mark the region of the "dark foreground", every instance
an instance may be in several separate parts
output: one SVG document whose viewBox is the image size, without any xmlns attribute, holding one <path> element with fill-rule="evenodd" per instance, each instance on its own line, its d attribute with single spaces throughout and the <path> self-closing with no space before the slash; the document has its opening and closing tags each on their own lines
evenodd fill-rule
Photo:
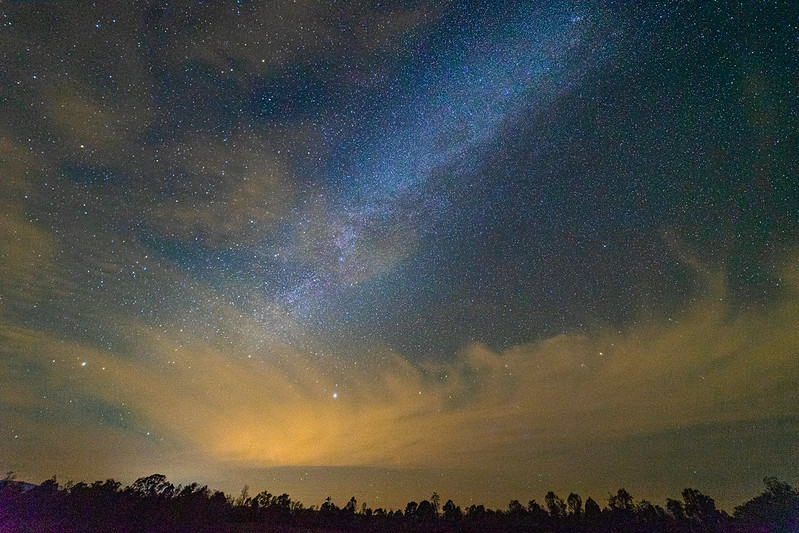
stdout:
<svg viewBox="0 0 799 533">
<path fill-rule="evenodd" d="M 123 488 L 115 481 L 59 485 L 54 478 L 37 486 L 7 480 L 0 482 L 0 533 L 21 532 L 73 532 L 88 531 L 139 532 L 311 532 L 340 531 L 391 532 L 395 531 L 478 532 L 510 531 L 554 532 L 799 532 L 799 491 L 775 478 L 766 478 L 764 492 L 734 509 L 733 515 L 717 510 L 712 498 L 694 489 L 684 489 L 680 499 L 666 499 L 665 508 L 646 501 L 636 501 L 622 488 L 602 508 L 590 497 L 584 502 L 578 494 L 570 494 L 565 501 L 552 492 L 547 493 L 542 504 L 532 500 L 525 505 L 514 499 L 505 510 L 490 510 L 479 504 L 462 509 L 449 500 L 442 506 L 436 493 L 428 500 L 408 503 L 402 512 L 358 506 L 354 497 L 341 509 L 328 498 L 319 508 L 306 508 L 285 494 L 276 497 L 265 491 L 251 497 L 245 488 L 237 499 L 196 484 L 175 487 L 161 475 L 151 475 Z"/>
</svg>

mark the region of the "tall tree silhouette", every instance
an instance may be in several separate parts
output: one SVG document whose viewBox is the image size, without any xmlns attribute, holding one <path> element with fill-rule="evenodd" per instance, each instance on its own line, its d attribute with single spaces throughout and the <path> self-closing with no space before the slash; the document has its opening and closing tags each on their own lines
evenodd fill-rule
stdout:
<svg viewBox="0 0 799 533">
<path fill-rule="evenodd" d="M 435 514 L 437 515 L 439 514 L 440 506 L 440 496 L 434 491 L 431 496 L 430 501 L 433 507 Z"/>
<path fill-rule="evenodd" d="M 716 508 L 715 501 L 710 497 L 702 493 L 698 490 L 690 488 L 685 488 L 682 493 L 684 504 L 685 514 L 689 520 L 698 524 L 702 527 L 708 528 L 712 528 L 719 522 L 720 514 Z"/>
<path fill-rule="evenodd" d="M 561 498 L 556 495 L 553 491 L 549 491 L 545 496 L 545 504 L 550 515 L 555 521 L 565 516 L 566 510 L 566 505 Z"/>
<path fill-rule="evenodd" d="M 616 495 L 612 495 L 609 497 L 608 506 L 611 510 L 632 511 L 633 509 L 633 498 L 625 488 L 619 488 Z"/>
<path fill-rule="evenodd" d="M 601 514 L 601 509 L 594 499 L 590 497 L 586 499 L 584 512 L 586 519 L 590 521 L 594 521 L 598 519 Z"/>
<path fill-rule="evenodd" d="M 567 498 L 567 502 L 569 513 L 574 516 L 578 517 L 582 515 L 582 500 L 580 496 L 575 493 L 570 493 Z"/>
</svg>

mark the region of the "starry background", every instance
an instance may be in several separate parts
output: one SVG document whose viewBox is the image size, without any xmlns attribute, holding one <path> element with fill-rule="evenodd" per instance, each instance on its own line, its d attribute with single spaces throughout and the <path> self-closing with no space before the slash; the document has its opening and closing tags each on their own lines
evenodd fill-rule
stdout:
<svg viewBox="0 0 799 533">
<path fill-rule="evenodd" d="M 11 2 L 1 8 L 0 53 L 0 466 L 30 481 L 118 479 L 124 482 L 158 471 L 176 482 L 200 481 L 236 494 L 244 483 L 317 505 L 328 495 L 396 509 L 437 491 L 446 499 L 492 505 L 574 491 L 598 500 L 622 485 L 635 496 L 660 501 L 691 485 L 729 508 L 756 493 L 765 475 L 799 480 L 799 335 L 798 12 L 787 2 L 418 2 L 175 2 L 165 3 Z"/>
</svg>

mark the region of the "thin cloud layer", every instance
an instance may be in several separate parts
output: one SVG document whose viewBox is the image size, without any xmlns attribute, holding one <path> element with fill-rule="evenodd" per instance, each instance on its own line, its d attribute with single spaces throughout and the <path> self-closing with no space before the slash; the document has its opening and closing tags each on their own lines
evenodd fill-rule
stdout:
<svg viewBox="0 0 799 533">
<path fill-rule="evenodd" d="M 46 455 L 69 452 L 77 441 L 89 454 L 107 457 L 109 474 L 148 468 L 148 458 L 132 452 L 147 442 L 156 457 L 176 454 L 189 463 L 227 464 L 231 468 L 267 468 L 275 466 L 421 468 L 452 468 L 478 462 L 487 470 L 513 464 L 523 471 L 534 471 L 537 464 L 556 461 L 559 446 L 575 451 L 591 442 L 603 447 L 629 439 L 691 430 L 709 424 L 760 424 L 796 417 L 793 408 L 799 399 L 791 384 L 799 377 L 799 336 L 792 327 L 799 318 L 799 287 L 794 266 L 785 271 L 785 297 L 768 310 L 732 315 L 718 294 L 673 320 L 636 326 L 623 331 L 599 331 L 562 335 L 541 342 L 517 346 L 500 353 L 473 344 L 451 363 L 412 365 L 387 350 L 382 357 L 317 357 L 275 342 L 251 352 L 193 340 L 174 330 L 137 332 L 137 356 L 126 357 L 38 331 L 3 324 L 2 348 L 15 364 L 4 364 L 3 412 L 20 437 L 2 437 L 13 463 L 29 476 L 47 476 L 41 465 L 52 466 Z M 26 447 L 33 442 L 49 442 L 54 434 L 63 435 L 37 458 Z M 94 420 L 97 404 L 126 420 Z M 241 318 L 239 326 L 255 335 L 258 325 Z M 82 435 L 95 423 L 102 422 L 90 443 Z M 72 405 L 53 406 L 52 398 L 73 398 Z M 131 333 L 140 326 L 118 324 Z M 24 422 L 45 412 L 34 425 Z M 597 458 L 584 456 L 577 459 L 589 463 Z"/>
</svg>

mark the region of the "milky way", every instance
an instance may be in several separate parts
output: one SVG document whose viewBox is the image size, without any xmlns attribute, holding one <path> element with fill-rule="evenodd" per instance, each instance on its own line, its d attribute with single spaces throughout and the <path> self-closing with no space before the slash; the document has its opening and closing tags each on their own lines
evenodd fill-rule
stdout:
<svg viewBox="0 0 799 533">
<path fill-rule="evenodd" d="M 201 3 L 131 6 L 19 2 L 3 11 L 0 111 L 0 440 L 4 467 L 28 479 L 131 479 L 157 471 L 176 481 L 202 481 L 235 492 L 245 483 L 289 494 L 307 504 L 354 495 L 370 504 L 399 507 L 436 490 L 444 497 L 503 506 L 553 489 L 598 497 L 620 486 L 657 501 L 693 485 L 728 505 L 756 491 L 763 476 L 796 477 L 799 320 L 796 54 L 796 14 L 782 4 L 613 6 L 598 2 Z"/>
</svg>

